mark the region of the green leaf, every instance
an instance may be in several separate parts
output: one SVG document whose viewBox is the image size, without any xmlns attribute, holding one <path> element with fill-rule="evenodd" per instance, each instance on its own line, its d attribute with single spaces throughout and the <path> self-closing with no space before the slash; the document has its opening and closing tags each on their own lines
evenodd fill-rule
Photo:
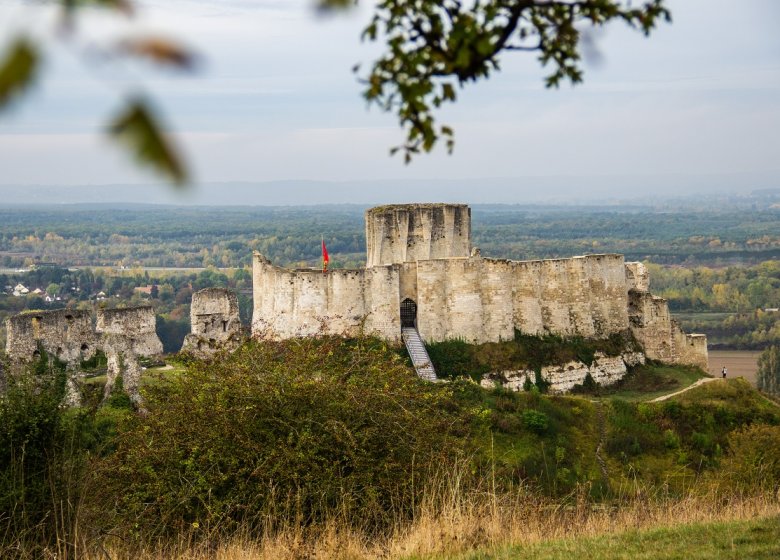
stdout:
<svg viewBox="0 0 780 560">
<path fill-rule="evenodd" d="M 145 101 L 141 99 L 130 100 L 126 109 L 109 125 L 108 133 L 119 142 L 125 145 L 141 164 L 151 167 L 158 173 L 164 176 L 175 185 L 180 186 L 184 185 L 188 180 L 186 168 L 177 152 L 162 132 L 154 113 Z"/>
<path fill-rule="evenodd" d="M 0 64 L 0 111 L 15 98 L 21 94 L 32 85 L 39 66 L 40 57 L 35 45 L 25 38 L 18 38 L 11 46 L 5 58 Z"/>
</svg>

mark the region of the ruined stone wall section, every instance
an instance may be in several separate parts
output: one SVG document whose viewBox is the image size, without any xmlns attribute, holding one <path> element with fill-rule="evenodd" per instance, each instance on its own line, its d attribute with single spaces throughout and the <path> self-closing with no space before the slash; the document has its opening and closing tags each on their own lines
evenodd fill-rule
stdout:
<svg viewBox="0 0 780 560">
<path fill-rule="evenodd" d="M 672 364 L 696 365 L 707 372 L 708 364 L 708 356 L 706 336 L 699 334 L 685 334 L 671 316 L 665 299 L 643 291 L 631 290 L 629 294 L 629 309 L 631 329 L 635 337 L 642 345 L 648 358 Z"/>
<path fill-rule="evenodd" d="M 628 290 L 649 291 L 649 274 L 646 266 L 641 262 L 625 262 L 625 272 L 627 288 Z"/>
<path fill-rule="evenodd" d="M 672 320 L 672 344 L 677 363 L 696 366 L 708 372 L 708 357 L 707 340 L 706 335 L 700 334 L 688 334 L 684 333 L 676 321 Z"/>
<path fill-rule="evenodd" d="M 63 309 L 59 310 L 27 312 L 10 317 L 6 321 L 7 336 L 6 352 L 14 362 L 29 362 L 38 358 L 40 346 L 49 355 L 58 359 L 75 368 L 80 362 L 93 356 L 96 350 L 97 338 L 93 330 L 91 316 L 88 311 Z"/>
<path fill-rule="evenodd" d="M 481 276 L 482 320 L 481 330 L 485 341 L 513 340 L 514 336 L 515 322 L 514 304 L 515 298 L 514 292 L 515 266 L 511 261 L 490 261 L 482 260 L 482 267 Z"/>
<path fill-rule="evenodd" d="M 367 210 L 365 216 L 367 252 L 367 267 L 425 260 L 458 257 L 468 257 L 471 252 L 471 222 L 470 209 L 467 205 L 445 204 L 411 204 L 409 205 L 393 205 L 378 207 Z"/>
<path fill-rule="evenodd" d="M 604 338 L 612 334 L 626 330 L 629 325 L 626 290 L 624 256 L 615 254 L 593 255 L 575 258 L 584 260 L 587 280 L 587 289 L 590 295 L 590 317 L 593 322 L 593 337 Z"/>
<path fill-rule="evenodd" d="M 545 322 L 542 310 L 542 273 L 543 261 L 519 261 L 511 264 L 514 270 L 513 289 L 513 321 L 516 328 L 526 335 L 543 335 Z"/>
<path fill-rule="evenodd" d="M 368 334 L 395 341 L 400 339 L 399 294 L 399 267 L 375 267 L 371 269 L 349 270 L 333 270 L 325 274 L 317 270 L 286 270 L 272 265 L 262 255 L 255 253 L 253 270 L 254 300 L 252 334 L 257 337 L 276 339 L 322 335 L 355 335 L 362 331 Z"/>
<path fill-rule="evenodd" d="M 191 333 L 224 340 L 234 333 L 240 333 L 241 329 L 238 300 L 235 293 L 225 288 L 206 288 L 195 293 L 192 298 L 190 315 L 191 323 Z"/>
<path fill-rule="evenodd" d="M 570 259 L 521 262 L 478 258 L 429 260 L 417 262 L 417 298 L 413 298 L 418 304 L 418 328 L 424 341 L 435 342 L 457 337 L 475 343 L 513 339 L 515 328 L 526 334 L 554 333 L 566 336 L 603 337 L 629 329 L 622 256 L 596 255 Z"/>
<path fill-rule="evenodd" d="M 191 332 L 185 337 L 181 351 L 203 358 L 211 357 L 220 350 L 232 351 L 240 345 L 242 336 L 242 327 L 240 319 L 238 300 L 235 293 L 225 288 L 206 288 L 193 294 L 191 305 Z"/>
<path fill-rule="evenodd" d="M 636 339 L 643 347 L 648 358 L 673 363 L 674 358 L 671 337 L 671 318 L 666 300 L 646 292 L 631 290 L 629 294 L 629 312 L 631 329 Z"/>
<path fill-rule="evenodd" d="M 163 346 L 156 333 L 156 318 L 152 307 L 143 306 L 129 308 L 99 309 L 97 315 L 96 331 L 101 337 L 100 344 L 107 357 L 108 367 L 105 395 L 107 398 L 111 393 L 118 377 L 122 377 L 124 391 L 137 403 L 141 403 L 140 386 L 141 367 L 138 360 L 139 357 L 153 357 L 162 354 Z"/>
</svg>

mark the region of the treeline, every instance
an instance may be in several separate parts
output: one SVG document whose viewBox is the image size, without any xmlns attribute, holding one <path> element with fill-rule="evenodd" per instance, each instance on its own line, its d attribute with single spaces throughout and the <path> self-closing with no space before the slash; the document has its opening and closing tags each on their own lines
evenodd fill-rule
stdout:
<svg viewBox="0 0 780 560">
<path fill-rule="evenodd" d="M 656 294 L 668 299 L 670 308 L 680 320 L 684 330 L 707 333 L 710 345 L 740 349 L 761 349 L 780 342 L 780 282 L 780 260 L 771 260 L 752 266 L 731 267 L 718 269 L 703 267 L 688 268 L 670 267 L 648 264 L 651 280 L 651 290 Z"/>
<path fill-rule="evenodd" d="M 274 262 L 286 266 L 317 266 L 321 257 L 320 240 L 325 239 L 332 259 L 331 267 L 356 267 L 365 263 L 365 235 L 362 206 L 336 206 L 277 208 L 268 207 L 228 208 L 136 207 L 127 208 L 87 207 L 0 209 L 0 267 L 17 268 L 41 259 L 65 266 L 242 267 L 251 265 L 252 251 L 258 250 Z M 476 206 L 473 210 L 473 240 L 486 256 L 520 259 L 555 258 L 590 253 L 622 253 L 630 260 L 644 260 L 664 264 L 721 266 L 736 263 L 752 264 L 780 257 L 780 211 L 775 209 L 660 212 L 648 207 L 578 207 Z"/>
</svg>

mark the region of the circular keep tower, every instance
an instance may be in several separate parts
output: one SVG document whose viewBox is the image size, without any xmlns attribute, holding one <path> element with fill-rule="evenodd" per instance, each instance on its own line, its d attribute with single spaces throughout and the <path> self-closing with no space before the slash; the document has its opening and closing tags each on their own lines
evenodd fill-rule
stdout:
<svg viewBox="0 0 780 560">
<path fill-rule="evenodd" d="M 372 208 L 365 212 L 367 254 L 367 267 L 442 258 L 469 257 L 471 250 L 471 210 L 466 204 L 445 204 L 417 204 L 389 205 Z"/>
</svg>

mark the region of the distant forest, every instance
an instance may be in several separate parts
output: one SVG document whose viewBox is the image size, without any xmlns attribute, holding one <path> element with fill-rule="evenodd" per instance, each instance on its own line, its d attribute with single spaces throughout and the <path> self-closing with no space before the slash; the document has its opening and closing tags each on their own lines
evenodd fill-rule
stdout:
<svg viewBox="0 0 780 560">
<path fill-rule="evenodd" d="M 178 350 L 189 327 L 189 304 L 192 291 L 208 286 L 227 286 L 239 291 L 243 321 L 248 324 L 251 312 L 251 254 L 255 249 L 282 266 L 320 266 L 322 237 L 327 243 L 332 267 L 361 267 L 365 261 L 363 206 L 212 208 L 139 206 L 80 205 L 56 207 L 0 208 L 0 343 L 4 342 L 4 318 L 25 309 L 152 303 L 156 307 L 159 333 L 168 352 Z M 780 341 L 780 313 L 771 310 L 780 307 L 780 208 L 747 208 L 662 211 L 637 206 L 611 207 L 473 206 L 473 241 L 484 256 L 517 259 L 557 258 L 590 253 L 621 253 L 651 265 L 651 290 L 667 299 L 686 330 L 708 333 L 711 343 L 722 347 L 759 349 Z M 11 295 L 18 282 L 30 291 L 22 297 Z"/>
<path fill-rule="evenodd" d="M 320 238 L 324 237 L 332 258 L 331 267 L 360 267 L 365 261 L 363 206 L 213 208 L 199 207 L 132 206 L 128 207 L 75 205 L 54 207 L 0 208 L 0 268 L 19 268 L 41 260 L 65 266 L 228 267 L 250 266 L 252 250 L 260 251 L 278 265 L 317 266 L 320 258 Z M 639 206 L 595 208 L 589 207 L 511 206 L 474 206 L 473 211 L 473 242 L 486 256 L 522 259 L 566 257 L 587 253 L 623 253 L 628 260 L 642 260 L 664 265 L 705 266 L 748 265 L 780 257 L 780 208 L 662 212 Z"/>
</svg>

